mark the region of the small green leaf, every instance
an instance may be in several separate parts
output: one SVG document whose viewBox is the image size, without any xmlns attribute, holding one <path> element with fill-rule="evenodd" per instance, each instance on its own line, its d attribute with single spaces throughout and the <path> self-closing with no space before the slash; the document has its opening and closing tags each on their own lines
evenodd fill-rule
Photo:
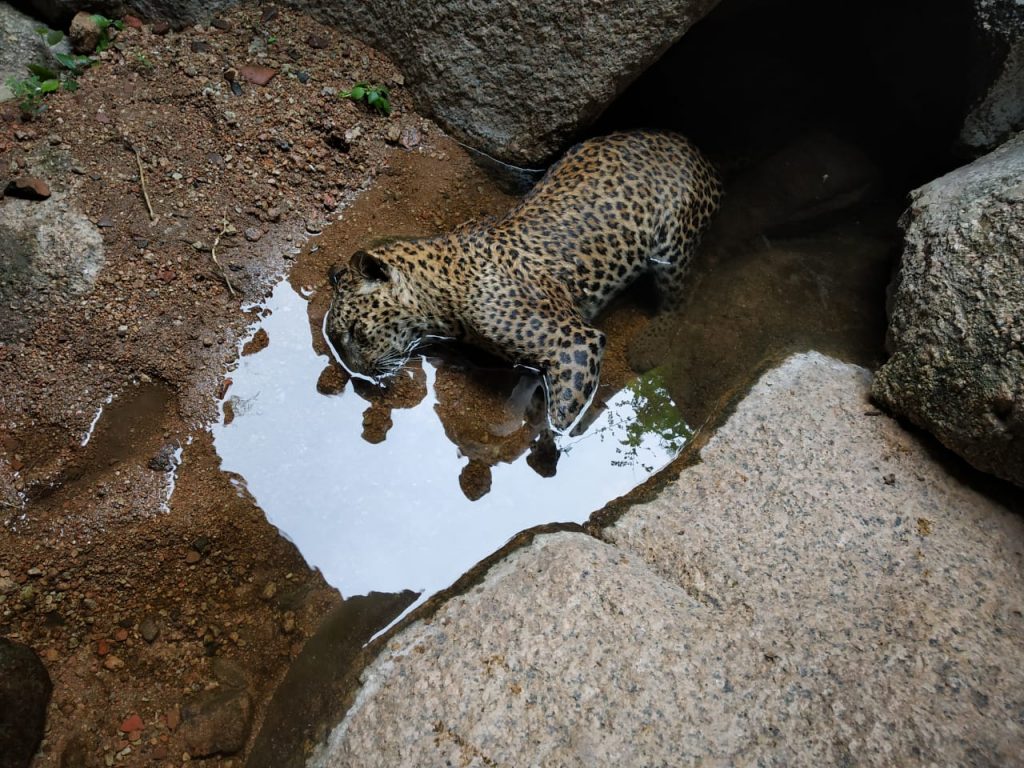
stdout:
<svg viewBox="0 0 1024 768">
<path fill-rule="evenodd" d="M 366 88 L 362 85 L 356 85 L 350 92 L 350 96 L 353 100 L 358 101 L 362 100 L 366 94 Z"/>
<path fill-rule="evenodd" d="M 115 29 L 119 31 L 124 29 L 125 25 L 124 21 L 119 19 L 114 21 L 112 25 Z"/>
<path fill-rule="evenodd" d="M 60 86 L 59 80 L 55 79 L 46 79 L 40 85 L 40 90 L 44 93 L 48 93 L 56 91 Z"/>
<path fill-rule="evenodd" d="M 27 68 L 32 74 L 44 80 L 57 78 L 57 73 L 47 66 L 34 63 L 27 65 Z"/>
<path fill-rule="evenodd" d="M 374 90 L 370 90 L 367 94 L 366 100 L 368 105 L 372 106 L 376 104 L 381 97 L 379 93 Z"/>
<path fill-rule="evenodd" d="M 102 35 L 96 45 L 95 50 L 98 53 L 105 51 L 109 48 L 110 44 L 109 38 L 105 35 Z"/>
<path fill-rule="evenodd" d="M 92 14 L 91 18 L 94 23 L 102 30 L 106 29 L 112 24 L 111 20 L 104 16 L 100 14 Z"/>
<path fill-rule="evenodd" d="M 379 112 L 385 116 L 389 116 L 391 112 L 391 107 L 389 101 L 385 98 L 381 97 L 375 105 Z"/>
<path fill-rule="evenodd" d="M 75 59 L 72 55 L 60 53 L 55 53 L 54 56 L 61 65 L 67 69 L 72 70 L 77 69 L 78 65 Z"/>
<path fill-rule="evenodd" d="M 64 90 L 68 92 L 72 92 L 76 91 L 80 86 L 74 78 L 67 78 L 62 81 L 62 86 Z"/>
<path fill-rule="evenodd" d="M 51 30 L 47 32 L 45 39 L 48 45 L 52 47 L 60 43 L 64 38 L 64 33 L 59 30 Z"/>
</svg>

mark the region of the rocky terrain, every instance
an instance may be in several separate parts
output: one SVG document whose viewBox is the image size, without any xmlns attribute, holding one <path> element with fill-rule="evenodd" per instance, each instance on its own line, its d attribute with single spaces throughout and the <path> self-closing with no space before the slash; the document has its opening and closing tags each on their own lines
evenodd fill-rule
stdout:
<svg viewBox="0 0 1024 768">
<path fill-rule="evenodd" d="M 928 123 L 933 93 L 950 105 L 919 155 L 904 135 L 801 123 L 785 100 L 736 121 L 736 132 L 705 124 L 730 192 L 690 283 L 694 296 L 683 314 L 654 320 L 641 295 L 611 312 L 608 386 L 658 364 L 673 398 L 694 416 L 698 436 L 675 463 L 632 494 L 595 511 L 588 525 L 525 532 L 368 646 L 370 635 L 401 613 L 414 595 L 341 596 L 267 520 L 239 478 L 222 472 L 208 427 L 230 387 L 233 360 L 268 343 L 258 335 L 239 349 L 273 283 L 284 276 L 308 302 L 313 349 L 327 355 L 317 329 L 327 305 L 327 267 L 379 236 L 434 234 L 476 215 L 501 213 L 516 199 L 434 123 L 500 159 L 539 165 L 604 112 L 616 127 L 611 101 L 706 13 L 720 31 L 758 3 L 645 4 L 646 23 L 635 24 L 633 4 L 580 10 L 557 0 L 509 14 L 453 2 L 393 18 L 385 4 L 216 5 L 157 0 L 89 6 L 124 23 L 105 32 L 70 2 L 27 3 L 35 18 L 0 4 L 0 114 L 0 767 L 319 765 L 592 765 L 759 762 L 772 765 L 1019 764 L 1024 750 L 1021 608 L 1024 267 L 1020 66 L 1024 24 L 1019 4 L 997 0 L 960 3 L 970 50 L 949 53 L 966 80 L 896 99 Z M 458 483 L 471 500 L 491 492 L 491 466 L 521 454 L 534 434 L 493 441 L 472 418 L 505 403 L 486 382 L 448 371 L 437 385 L 447 437 L 472 459 Z M 382 441 L 395 410 L 424 395 L 419 379 L 411 391 L 369 395 L 362 440 Z M 53 69 L 64 82 L 38 100 L 15 95 L 30 63 Z M 359 81 L 389 88 L 389 114 L 340 96 Z M 660 95 L 646 104 L 673 116 L 701 100 Z M 339 393 L 348 379 L 328 364 L 316 390 Z M 68 55 L 97 47 L 92 65 L 67 68 Z M 37 33 L 39 19 L 75 33 L 62 40 Z M 652 113 L 624 101 L 629 126 Z M 762 139 L 727 144 L 746 129 Z M 891 271 L 890 314 L 882 311 Z"/>
<path fill-rule="evenodd" d="M 23 194 L 12 187 L 0 204 L 3 271 L 0 281 L 0 636 L 29 646 L 40 656 L 53 688 L 36 766 L 179 764 L 187 757 L 229 766 L 245 755 L 269 694 L 324 614 L 340 599 L 222 472 L 203 425 L 210 419 L 238 338 L 254 317 L 244 307 L 259 300 L 296 257 L 300 245 L 379 175 L 399 186 L 406 155 L 449 169 L 430 171 L 435 181 L 460 174 L 460 185 L 476 184 L 467 160 L 445 163 L 456 146 L 407 108 L 399 73 L 375 51 L 290 11 L 249 7 L 178 32 L 132 20 L 78 82 L 78 91 L 51 94 L 39 114 L 26 121 L 13 100 L 1 103 L 0 158 L 4 184 L 26 178 L 49 195 Z M 387 118 L 336 95 L 364 78 L 392 86 L 393 113 Z M 478 212 L 458 209 L 418 211 L 433 229 Z M 16 729 L 33 730 L 31 709 L 17 709 Z M 38 43 L 31 21 L 18 28 Z"/>
</svg>

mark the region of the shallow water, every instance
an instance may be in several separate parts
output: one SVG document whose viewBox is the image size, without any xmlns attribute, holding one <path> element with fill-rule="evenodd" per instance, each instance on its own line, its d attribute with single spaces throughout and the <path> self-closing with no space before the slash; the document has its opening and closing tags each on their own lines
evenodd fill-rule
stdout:
<svg viewBox="0 0 1024 768">
<path fill-rule="evenodd" d="M 593 511 L 641 483 L 676 456 L 690 434 L 655 373 L 640 377 L 607 399 L 608 404 L 580 436 L 556 437 L 557 466 L 550 446 L 539 443 L 519 413 L 513 425 L 499 409 L 479 413 L 462 387 L 466 372 L 452 373 L 447 364 L 423 358 L 410 365 L 398 387 L 414 390 L 413 398 L 393 402 L 352 381 L 342 388 L 323 386 L 323 372 L 332 361 L 314 351 L 306 300 L 283 280 L 266 303 L 270 313 L 259 325 L 270 342 L 258 351 L 240 358 L 225 399 L 228 415 L 212 428 L 223 469 L 236 474 L 269 518 L 344 597 L 412 589 L 423 599 L 448 585 L 518 532 L 546 522 L 584 522 Z M 498 396 L 517 400 L 516 374 L 499 373 Z"/>
</svg>

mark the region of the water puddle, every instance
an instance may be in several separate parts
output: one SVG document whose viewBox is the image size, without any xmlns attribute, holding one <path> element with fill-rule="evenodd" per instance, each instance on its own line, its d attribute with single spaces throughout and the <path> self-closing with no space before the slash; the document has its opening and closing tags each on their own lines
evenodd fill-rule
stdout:
<svg viewBox="0 0 1024 768">
<path fill-rule="evenodd" d="M 597 509 L 641 483 L 676 456 L 690 434 L 656 373 L 606 386 L 604 410 L 594 409 L 592 422 L 579 436 L 541 436 L 521 409 L 533 383 L 512 370 L 477 371 L 424 357 L 412 363 L 388 393 L 349 379 L 330 359 L 314 351 L 307 301 L 283 280 L 269 298 L 254 352 L 240 357 L 224 401 L 226 416 L 211 429 L 223 469 L 237 475 L 273 524 L 295 543 L 308 562 L 345 596 L 413 590 L 423 599 L 443 588 L 523 529 L 551 522 L 583 522 Z M 510 399 L 518 409 L 511 418 L 505 405 Z"/>
</svg>

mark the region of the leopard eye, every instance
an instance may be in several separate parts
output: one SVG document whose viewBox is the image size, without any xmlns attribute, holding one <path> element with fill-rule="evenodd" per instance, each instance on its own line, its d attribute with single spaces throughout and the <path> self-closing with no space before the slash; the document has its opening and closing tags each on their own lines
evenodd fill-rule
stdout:
<svg viewBox="0 0 1024 768">
<path fill-rule="evenodd" d="M 350 338 L 360 345 L 365 345 L 368 341 L 368 337 L 367 335 L 357 322 L 353 321 L 349 328 L 349 334 Z"/>
<path fill-rule="evenodd" d="M 334 287 L 337 288 L 339 280 L 344 268 L 338 265 L 332 265 L 328 271 L 328 276 L 330 284 Z"/>
</svg>

